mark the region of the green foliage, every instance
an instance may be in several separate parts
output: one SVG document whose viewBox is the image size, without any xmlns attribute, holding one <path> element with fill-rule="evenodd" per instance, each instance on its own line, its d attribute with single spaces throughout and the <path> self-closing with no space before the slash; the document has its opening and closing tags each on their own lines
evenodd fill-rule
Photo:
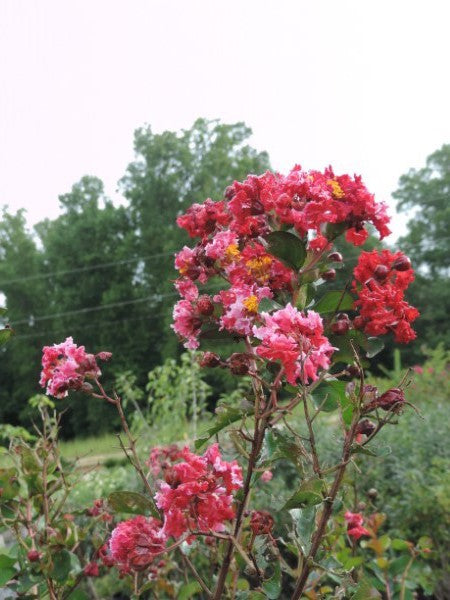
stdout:
<svg viewBox="0 0 450 600">
<path fill-rule="evenodd" d="M 402 248 L 411 259 L 414 267 L 418 270 L 417 276 L 409 291 L 409 297 L 414 305 L 420 310 L 421 316 L 416 322 L 418 337 L 416 342 L 408 351 L 403 353 L 404 360 L 411 364 L 420 358 L 420 346 L 424 344 L 434 347 L 441 342 L 449 349 L 450 339 L 448 328 L 442 326 L 448 317 L 450 310 L 448 289 L 450 261 L 450 241 L 448 233 L 450 229 L 450 145 L 446 144 L 428 157 L 424 169 L 411 170 L 400 178 L 399 187 L 393 194 L 399 210 L 409 215 L 413 215 L 408 222 L 408 233 L 398 241 Z"/>
</svg>

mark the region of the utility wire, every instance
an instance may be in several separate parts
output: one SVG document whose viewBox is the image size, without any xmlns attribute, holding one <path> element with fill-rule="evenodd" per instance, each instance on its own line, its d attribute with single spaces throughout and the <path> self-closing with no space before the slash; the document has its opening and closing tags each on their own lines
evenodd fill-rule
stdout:
<svg viewBox="0 0 450 600">
<path fill-rule="evenodd" d="M 6 281 L 0 282 L 0 286 L 26 281 L 43 279 L 55 276 L 65 275 L 112 267 L 116 265 L 121 265 L 142 260 L 147 260 L 172 255 L 177 251 L 175 249 L 174 251 L 161 253 L 128 259 L 93 265 L 66 270 L 34 275 L 11 279 Z"/>
</svg>

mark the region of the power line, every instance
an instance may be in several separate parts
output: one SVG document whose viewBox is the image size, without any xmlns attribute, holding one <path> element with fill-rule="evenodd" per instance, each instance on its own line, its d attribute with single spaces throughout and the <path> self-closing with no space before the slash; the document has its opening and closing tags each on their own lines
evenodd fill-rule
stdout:
<svg viewBox="0 0 450 600">
<path fill-rule="evenodd" d="M 121 265 L 142 260 L 147 260 L 155 258 L 160 258 L 166 256 L 173 255 L 175 251 L 161 253 L 128 259 L 93 265 L 66 270 L 34 275 L 11 279 L 6 281 L 0 282 L 0 286 L 26 281 L 43 279 L 55 276 L 65 275 L 112 267 L 116 265 Z"/>
<path fill-rule="evenodd" d="M 43 321 L 55 318 L 79 314 L 85 314 L 90 312 L 94 312 L 112 308 L 144 302 L 151 300 L 157 301 L 162 298 L 171 297 L 179 295 L 177 291 L 174 291 L 169 293 L 161 294 L 156 293 L 152 295 L 141 298 L 117 302 L 101 305 L 96 305 L 91 307 L 87 307 L 79 309 L 35 317 L 31 315 L 27 318 L 10 322 L 10 326 L 16 326 L 22 324 L 29 324 L 31 320 L 33 324 L 36 322 Z M 215 290 L 205 290 L 205 292 L 213 292 L 220 289 L 218 286 Z"/>
<path fill-rule="evenodd" d="M 135 318 L 130 318 L 111 321 L 101 321 L 97 323 L 89 325 L 75 326 L 70 329 L 81 330 L 93 329 L 98 327 L 102 327 L 110 325 L 116 325 L 121 323 L 152 320 L 159 318 L 166 315 L 168 313 L 159 313 L 157 314 L 152 314 L 147 316 Z M 40 337 L 49 335 L 50 332 L 52 335 L 56 334 L 63 333 L 67 334 L 67 327 L 62 329 L 47 331 L 49 330 L 36 332 L 30 334 L 18 335 L 14 336 L 13 340 L 25 339 L 29 339 L 35 337 Z"/>
</svg>

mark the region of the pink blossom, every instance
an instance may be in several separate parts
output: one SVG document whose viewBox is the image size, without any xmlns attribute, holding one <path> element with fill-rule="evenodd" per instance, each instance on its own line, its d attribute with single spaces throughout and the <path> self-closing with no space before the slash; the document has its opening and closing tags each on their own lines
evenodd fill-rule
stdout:
<svg viewBox="0 0 450 600">
<path fill-rule="evenodd" d="M 183 461 L 175 464 L 164 472 L 165 481 L 160 482 L 160 491 L 155 495 L 157 506 L 164 512 L 164 531 L 167 536 L 179 537 L 190 530 L 219 531 L 224 528 L 224 522 L 234 517 L 233 500 L 232 492 L 242 487 L 242 471 L 236 461 L 228 462 L 222 460 L 217 444 L 213 444 L 201 457 L 192 453 L 185 447 L 181 454 Z"/>
<path fill-rule="evenodd" d="M 273 314 L 265 313 L 260 314 L 266 324 L 261 327 L 254 326 L 253 330 L 254 336 L 261 340 L 261 345 L 255 349 L 258 355 L 271 361 L 279 360 L 283 365 L 288 382 L 295 386 L 298 379 L 305 381 L 317 379 L 317 373 L 320 368 L 327 369 L 330 364 L 330 358 L 334 350 L 329 341 L 323 334 L 323 323 L 319 314 L 310 310 L 307 315 L 300 312 L 289 303 L 285 308 L 274 312 Z"/>
<path fill-rule="evenodd" d="M 112 558 L 120 570 L 124 570 L 126 572 L 130 570 L 138 571 L 146 568 L 154 559 L 157 556 L 163 552 L 168 538 L 162 528 L 162 523 L 158 520 L 154 518 L 149 518 L 139 515 L 132 519 L 121 522 L 113 531 L 109 543 L 109 547 Z"/>
<path fill-rule="evenodd" d="M 111 357 L 111 353 L 107 352 L 102 352 L 96 355 L 86 353 L 84 346 L 78 346 L 73 343 L 72 337 L 68 337 L 63 343 L 50 346 L 43 347 L 42 368 L 40 381 L 40 385 L 46 388 L 46 393 L 57 398 L 63 398 L 67 396 L 69 389 L 77 390 L 81 389 L 86 379 L 94 379 L 100 376 L 101 372 L 97 364 L 96 359 L 107 360 Z"/>
<path fill-rule="evenodd" d="M 232 248 L 237 247 L 238 241 L 238 236 L 234 232 L 227 230 L 221 231 L 215 234 L 211 241 L 205 246 L 205 252 L 206 256 L 212 259 L 224 261 L 227 257 L 227 249 L 231 246 Z"/>
<path fill-rule="evenodd" d="M 184 299 L 177 302 L 174 307 L 173 314 L 174 322 L 171 326 L 179 336 L 186 339 L 184 346 L 189 349 L 195 349 L 199 347 L 198 337 L 202 322 L 194 306 L 189 300 Z"/>
<path fill-rule="evenodd" d="M 349 511 L 347 511 L 344 516 L 344 517 L 347 522 L 347 534 L 351 537 L 356 541 L 363 536 L 370 536 L 370 532 L 362 526 L 364 521 L 363 516 L 359 513 L 352 513 Z"/>
<path fill-rule="evenodd" d="M 251 333 L 252 329 L 258 309 L 258 305 L 261 299 L 271 297 L 272 293 L 268 287 L 256 287 L 255 285 L 241 284 L 237 284 L 229 289 L 221 291 L 214 297 L 214 301 L 223 304 L 224 311 L 220 319 L 221 330 L 222 328 L 240 335 L 247 335 Z"/>
<path fill-rule="evenodd" d="M 266 482 L 272 481 L 273 475 L 272 471 L 268 470 L 266 470 L 262 473 L 261 477 L 261 481 Z"/>
</svg>

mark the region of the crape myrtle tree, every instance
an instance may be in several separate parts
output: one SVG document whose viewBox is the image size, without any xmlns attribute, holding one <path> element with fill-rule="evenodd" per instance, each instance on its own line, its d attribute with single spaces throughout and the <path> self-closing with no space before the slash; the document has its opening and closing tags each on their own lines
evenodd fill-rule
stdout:
<svg viewBox="0 0 450 600">
<path fill-rule="evenodd" d="M 240 403 L 220 406 L 211 425 L 191 447 L 153 448 L 145 463 L 139 456 L 118 395 L 104 386 L 99 365 L 112 358 L 108 351 L 91 354 L 68 337 L 64 342 L 44 347 L 40 383 L 57 402 L 73 391 L 85 393 L 85 402 L 99 402 L 117 412 L 124 430 L 122 448 L 139 475 L 144 494 L 119 492 L 97 502 L 93 513 L 102 519 L 103 535 L 96 537 L 89 556 L 80 552 L 80 544 L 63 541 L 51 516 L 63 510 L 50 495 L 53 485 L 40 491 L 44 519 L 32 519 L 23 510 L 15 489 L 8 489 L 8 517 L 18 536 L 28 526 L 29 539 L 21 537 L 20 573 L 33 571 L 35 585 L 52 599 L 67 598 L 84 577 L 97 576 L 102 568 L 116 568 L 130 583 L 135 597 L 188 597 L 197 591 L 205 598 L 279 598 L 282 593 L 295 600 L 324 593 L 320 579 L 331 574 L 334 588 L 325 588 L 336 598 L 392 597 L 407 598 L 407 573 L 420 548 L 401 540 L 396 546 L 407 551 L 406 562 L 392 570 L 378 551 L 384 547 L 377 536 L 383 520 L 357 512 L 344 488 L 345 475 L 366 455 L 383 451 L 373 440 L 384 427 L 396 423 L 409 404 L 405 397 L 406 377 L 386 391 L 365 383 L 366 359 L 381 349 L 383 336 L 393 336 L 396 343 L 410 343 L 416 335 L 411 325 L 420 314 L 403 296 L 415 276 L 409 258 L 400 251 L 360 251 L 348 289 L 335 289 L 336 270 L 346 259 L 333 246 L 339 235 L 358 248 L 368 237 L 366 226 L 371 222 L 382 239 L 390 233 L 384 204 L 377 203 L 359 178 L 335 174 L 332 169 L 308 172 L 296 167 L 286 176 L 269 172 L 230 184 L 221 199 L 192 204 L 176 221 L 193 239 L 176 253 L 176 289 L 180 296 L 173 309 L 173 328 L 188 350 L 204 350 L 199 362 L 203 368 L 225 370 L 237 378 L 248 376 L 252 389 Z M 319 449 L 317 419 L 329 419 L 334 411 L 340 425 L 338 458 L 334 464 L 326 463 Z M 261 485 L 272 477 L 280 459 L 293 463 L 292 491 L 280 490 L 271 500 L 261 493 Z M 369 576 L 355 556 L 362 537 L 376 549 L 378 559 Z M 64 546 L 66 568 L 57 569 L 51 553 Z M 135 517 L 114 523 L 113 513 L 134 512 Z M 216 338 L 229 344 L 218 353 L 209 348 Z M 55 436 L 44 429 L 46 449 L 55 447 Z M 283 514 L 291 528 L 277 527 Z M 81 567 L 73 568 L 71 554 L 76 554 Z M 331 556 L 334 548 L 341 550 L 339 560 Z"/>
</svg>

